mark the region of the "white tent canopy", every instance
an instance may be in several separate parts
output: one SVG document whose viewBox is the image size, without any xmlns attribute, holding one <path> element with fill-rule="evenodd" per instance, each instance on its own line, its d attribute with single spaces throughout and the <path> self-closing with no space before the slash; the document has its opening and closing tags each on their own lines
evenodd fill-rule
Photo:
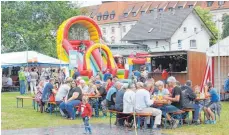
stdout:
<svg viewBox="0 0 229 135">
<path fill-rule="evenodd" d="M 217 56 L 218 56 L 218 46 L 220 49 L 219 48 L 220 52 L 220 56 L 229 56 L 229 36 L 225 38 L 209 48 L 207 51 L 207 55 L 212 57 Z"/>
<path fill-rule="evenodd" d="M 44 65 L 51 66 L 55 65 L 58 66 L 58 65 L 65 66 L 69 64 L 65 62 L 43 54 L 33 51 L 24 51 L 22 52 L 13 52 L 9 53 L 1 54 L 1 65 L 4 66 L 8 67 L 9 66 L 18 66 L 29 63 L 30 64 Z"/>
</svg>

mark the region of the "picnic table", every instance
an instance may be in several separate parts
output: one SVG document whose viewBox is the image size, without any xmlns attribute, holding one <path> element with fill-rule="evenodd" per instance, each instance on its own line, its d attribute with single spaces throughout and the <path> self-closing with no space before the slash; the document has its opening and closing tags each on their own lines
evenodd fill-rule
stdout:
<svg viewBox="0 0 229 135">
<path fill-rule="evenodd" d="M 18 96 L 16 97 L 17 105 L 17 109 L 18 107 L 18 102 L 21 101 L 21 107 L 23 108 L 24 103 L 23 105 L 24 101 L 23 103 L 24 99 L 27 99 L 32 100 L 32 105 L 34 108 L 35 110 L 35 98 L 34 97 L 24 96 Z"/>
<path fill-rule="evenodd" d="M 96 108 L 95 111 L 96 109 L 99 117 L 99 98 L 101 98 L 103 96 L 93 95 L 84 94 L 84 96 L 86 96 L 90 99 L 96 99 L 95 106 Z"/>
</svg>

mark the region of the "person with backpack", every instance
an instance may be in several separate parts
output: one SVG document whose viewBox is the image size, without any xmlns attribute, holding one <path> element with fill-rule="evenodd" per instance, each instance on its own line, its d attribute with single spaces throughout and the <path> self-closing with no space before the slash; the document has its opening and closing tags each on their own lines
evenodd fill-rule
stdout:
<svg viewBox="0 0 229 135">
<path fill-rule="evenodd" d="M 224 86 L 224 90 L 225 92 L 229 92 L 229 74 L 228 72 L 228 76 L 226 80 L 225 81 Z"/>
</svg>

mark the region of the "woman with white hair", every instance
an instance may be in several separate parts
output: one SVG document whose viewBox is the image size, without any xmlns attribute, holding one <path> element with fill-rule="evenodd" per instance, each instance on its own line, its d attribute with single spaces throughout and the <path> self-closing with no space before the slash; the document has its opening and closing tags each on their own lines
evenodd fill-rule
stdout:
<svg viewBox="0 0 229 135">
<path fill-rule="evenodd" d="M 133 116 L 129 113 L 133 113 L 135 111 L 134 106 L 135 108 L 135 91 L 136 89 L 134 84 L 132 84 L 128 87 L 130 88 L 127 88 L 125 94 L 124 92 L 123 101 L 123 113 L 125 113 L 127 118 L 126 119 L 126 123 L 127 121 L 126 125 L 129 127 L 131 127 L 132 124 L 131 124 L 133 120 Z"/>
</svg>

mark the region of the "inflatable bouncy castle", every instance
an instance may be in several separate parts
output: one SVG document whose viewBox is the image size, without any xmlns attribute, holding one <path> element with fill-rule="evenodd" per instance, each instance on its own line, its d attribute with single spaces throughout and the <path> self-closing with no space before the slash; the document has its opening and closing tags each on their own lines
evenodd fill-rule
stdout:
<svg viewBox="0 0 229 135">
<path fill-rule="evenodd" d="M 148 53 L 137 53 L 134 55 L 135 54 L 131 54 L 128 58 L 129 71 L 132 72 L 134 70 L 140 70 L 141 65 L 142 66 L 145 66 L 148 72 L 151 72 L 151 60 Z M 127 78 L 131 78 L 131 73 L 129 73 L 129 77 Z"/>
<path fill-rule="evenodd" d="M 58 58 L 64 61 L 69 62 L 69 54 L 70 50 L 76 50 L 77 52 L 77 63 L 80 74 L 85 78 L 89 78 L 94 75 L 99 71 L 103 72 L 104 73 L 108 70 L 113 76 L 116 75 L 121 79 L 125 79 L 128 78 L 128 73 L 129 72 L 124 69 L 119 69 L 116 64 L 111 51 L 109 47 L 103 43 L 101 39 L 102 35 L 101 31 L 99 27 L 94 20 L 88 17 L 82 16 L 77 16 L 70 18 L 63 22 L 60 26 L 57 32 L 57 50 Z M 90 39 L 88 40 L 69 40 L 68 37 L 69 32 L 70 28 L 73 24 L 79 24 L 83 27 L 85 27 L 88 31 Z"/>
</svg>

